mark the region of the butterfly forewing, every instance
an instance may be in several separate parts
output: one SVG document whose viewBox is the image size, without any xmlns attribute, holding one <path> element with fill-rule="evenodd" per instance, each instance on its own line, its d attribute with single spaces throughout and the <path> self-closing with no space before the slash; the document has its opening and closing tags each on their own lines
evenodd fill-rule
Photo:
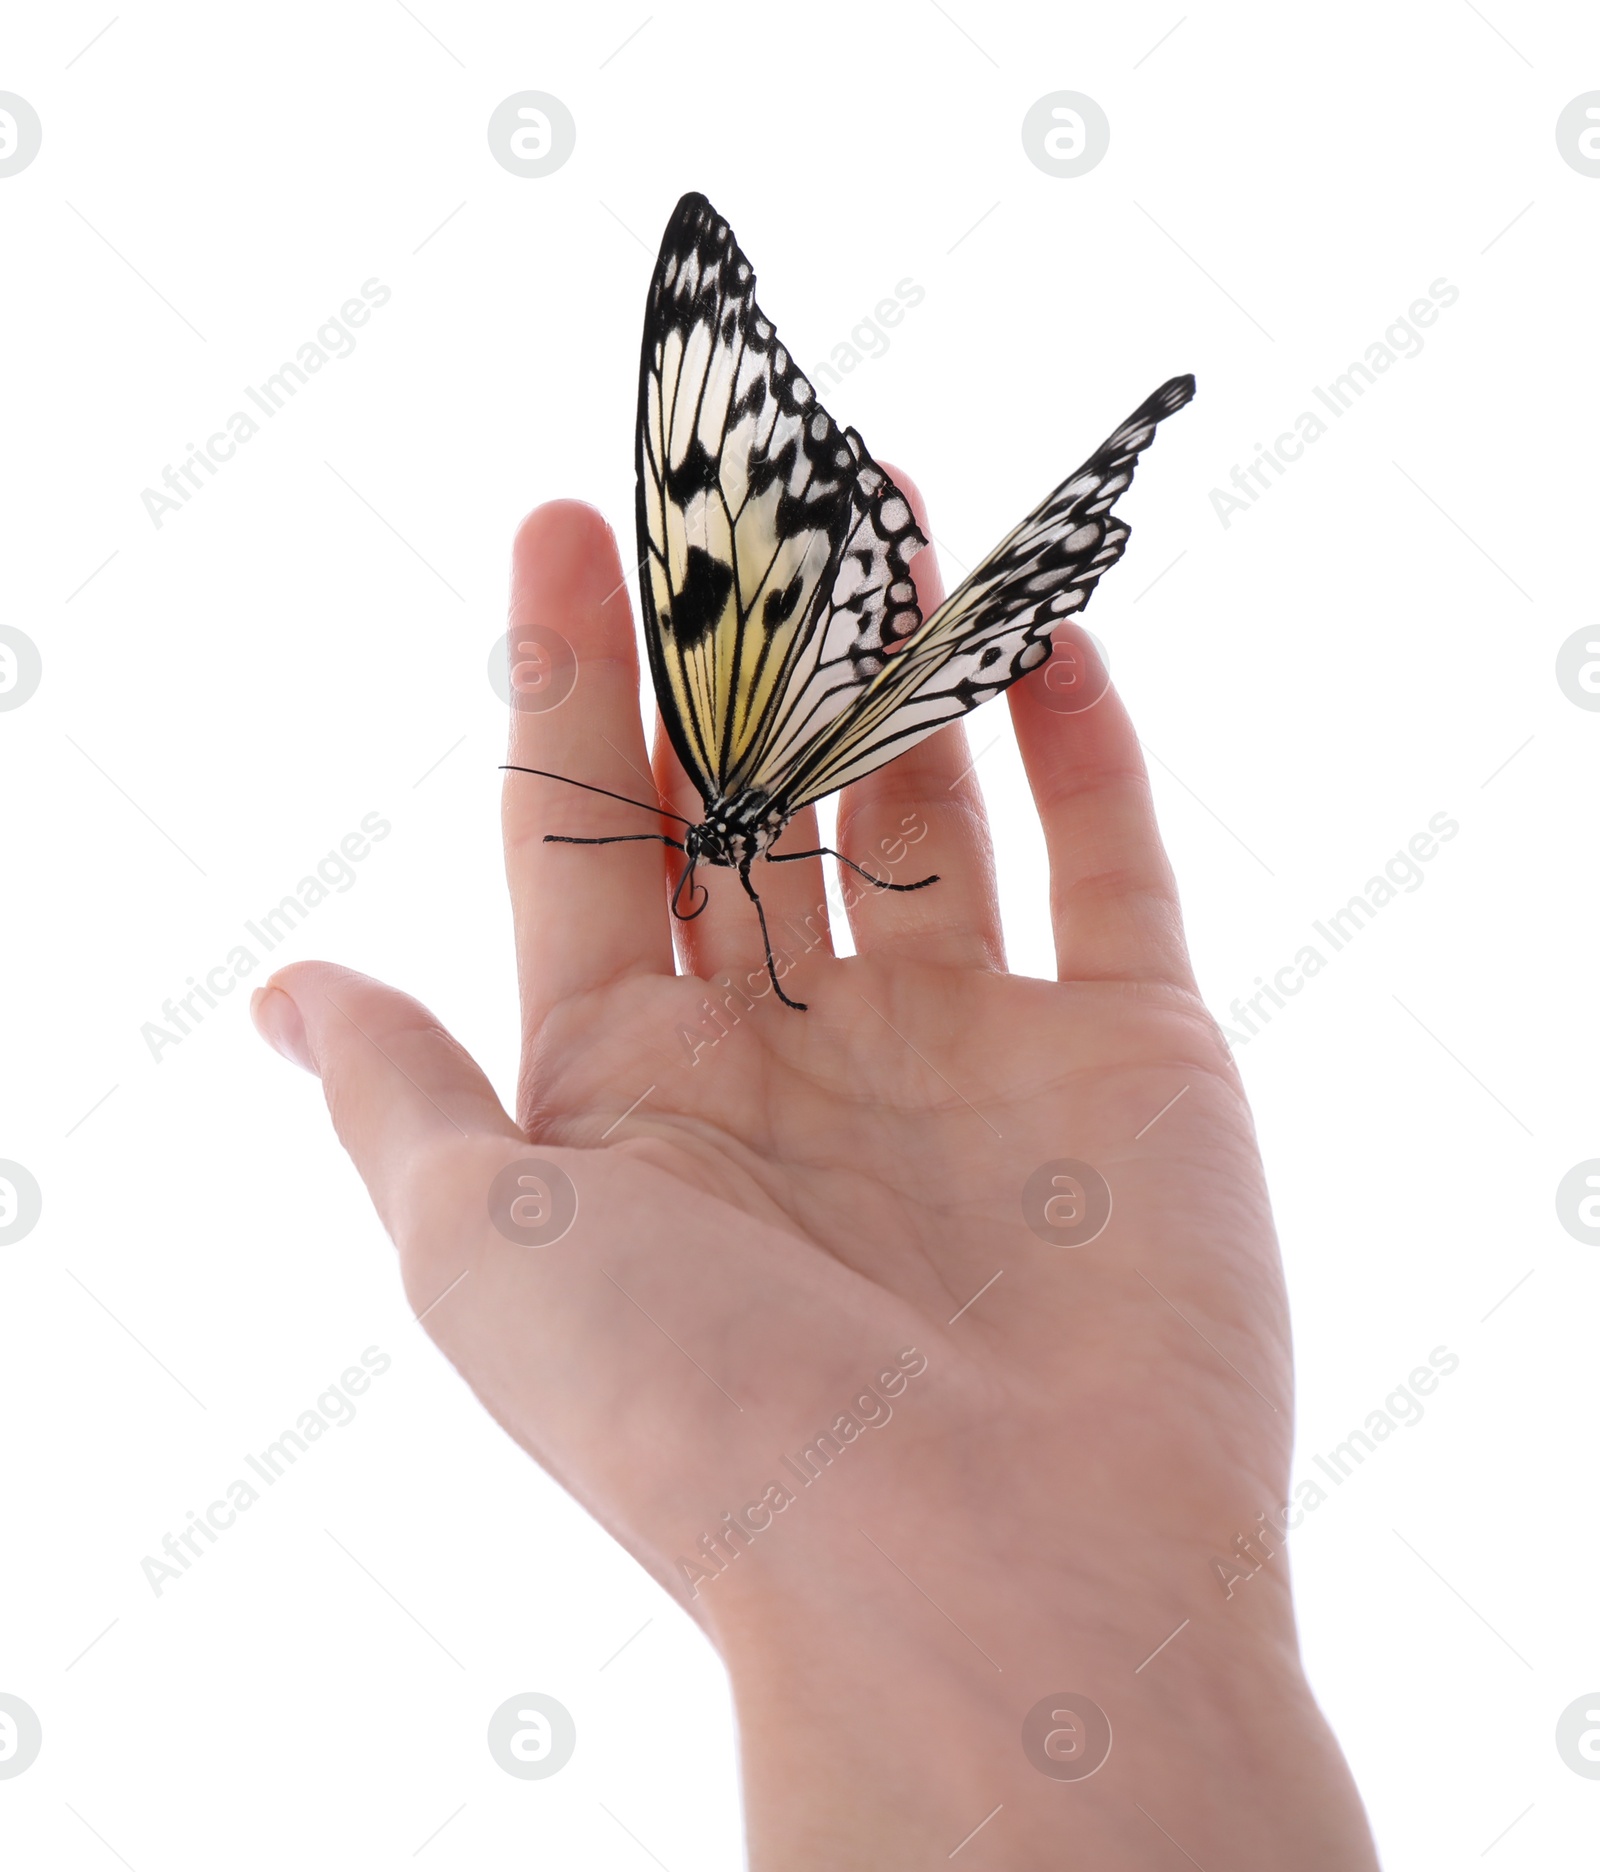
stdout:
<svg viewBox="0 0 1600 1872">
<path fill-rule="evenodd" d="M 637 451 L 639 536 L 646 634 L 661 713 L 681 760 L 707 801 L 747 791 L 794 760 L 882 671 L 886 646 L 911 636 L 922 622 L 907 568 L 924 543 L 903 497 L 871 459 L 857 434 L 836 425 L 754 301 L 754 274 L 727 226 L 702 196 L 682 199 L 667 228 L 650 293 L 642 348 Z"/>
</svg>

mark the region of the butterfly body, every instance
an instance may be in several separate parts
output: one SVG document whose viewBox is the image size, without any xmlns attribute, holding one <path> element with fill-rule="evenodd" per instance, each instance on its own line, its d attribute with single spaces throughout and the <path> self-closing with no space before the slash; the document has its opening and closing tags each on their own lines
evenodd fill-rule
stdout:
<svg viewBox="0 0 1600 1872">
<path fill-rule="evenodd" d="M 762 793 L 753 792 L 707 803 L 705 820 L 685 833 L 685 844 L 690 856 L 718 867 L 744 867 L 765 856 L 787 825 L 789 818 Z"/>
<path fill-rule="evenodd" d="M 1112 510 L 1159 423 L 1193 396 L 1193 378 L 1172 378 L 1132 414 L 1083 465 L 1019 523 L 930 617 L 923 618 L 910 565 L 927 543 L 905 498 L 853 429 L 837 425 L 755 301 L 755 275 L 726 222 L 702 195 L 683 196 L 665 231 L 647 301 L 639 382 L 636 507 L 644 633 L 660 715 L 670 743 L 705 805 L 701 823 L 678 818 L 682 836 L 648 833 L 603 839 L 547 834 L 553 842 L 608 843 L 657 838 L 686 857 L 671 902 L 681 919 L 700 914 L 693 874 L 700 863 L 735 869 L 759 916 L 775 993 L 796 1008 L 780 984 L 752 866 L 822 854 L 772 850 L 786 826 L 804 807 L 860 779 L 1049 660 L 1054 627 L 1074 620 L 1126 544 L 1130 529 Z M 831 852 L 881 890 L 914 891 L 938 880 L 894 884 Z"/>
</svg>

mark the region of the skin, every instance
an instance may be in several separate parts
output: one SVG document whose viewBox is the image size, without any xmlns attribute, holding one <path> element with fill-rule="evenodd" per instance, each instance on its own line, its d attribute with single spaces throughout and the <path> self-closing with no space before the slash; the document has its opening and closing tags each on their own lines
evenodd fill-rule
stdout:
<svg viewBox="0 0 1600 1872">
<path fill-rule="evenodd" d="M 820 860 L 755 867 L 776 944 L 790 927 L 788 989 L 811 1008 L 794 1014 L 765 992 L 756 915 L 731 871 L 700 868 L 711 903 L 692 924 L 668 920 L 679 855 L 643 841 L 594 850 L 542 842 L 546 832 L 602 836 L 682 827 L 549 780 L 508 773 L 502 813 L 522 1004 L 522 1064 L 514 1118 L 474 1062 L 415 999 L 331 963 L 295 964 L 255 995 L 256 1022 L 276 1049 L 320 1076 L 333 1122 L 396 1245 L 412 1307 L 494 1416 L 699 1622 L 727 1665 L 738 1711 L 750 1862 L 759 1872 L 922 1866 L 1152 1868 L 1375 1868 L 1360 1799 L 1301 1673 L 1282 1537 L 1251 1535 L 1285 1503 L 1291 1438 L 1291 1352 L 1279 1258 L 1250 1113 L 1229 1053 L 1197 993 L 1136 738 L 1114 691 L 1076 715 L 1051 710 L 1043 670 L 1007 698 L 1048 846 L 1058 980 L 1006 973 L 986 820 L 962 729 L 945 729 L 842 796 L 841 848 L 896 881 L 942 880 L 909 896 L 849 888 L 856 957 L 832 957 Z M 558 708 L 513 714 L 510 760 L 649 797 L 628 579 L 605 521 L 582 503 L 554 502 L 525 520 L 514 543 L 512 621 L 554 627 L 578 654 L 577 687 Z M 1035 1169 L 1060 1157 L 1089 1162 L 1113 1190 L 1111 1221 L 1088 1246 L 1052 1246 L 1026 1226 L 1021 1193 Z M 555 1246 L 518 1246 L 488 1220 L 490 1183 L 533 1153 L 571 1179 L 577 1220 Z M 1023 1718 L 1066 1692 L 1093 1699 L 1114 1732 L 1109 1758 L 1085 1779 L 1044 1774 L 1023 1750 Z M 694 819 L 700 802 L 663 743 L 653 773 L 668 805 Z M 808 1485 L 782 1464 L 838 1424 L 837 1452 Z M 915 566 L 925 615 L 941 595 L 931 548 Z M 809 811 L 787 828 L 780 852 L 818 843 Z M 779 1513 L 747 1511 L 779 1479 L 794 1495 Z M 1087 638 L 1068 627 L 1057 641 L 1099 676 Z M 760 1531 L 728 1536 L 725 1510 Z"/>
</svg>

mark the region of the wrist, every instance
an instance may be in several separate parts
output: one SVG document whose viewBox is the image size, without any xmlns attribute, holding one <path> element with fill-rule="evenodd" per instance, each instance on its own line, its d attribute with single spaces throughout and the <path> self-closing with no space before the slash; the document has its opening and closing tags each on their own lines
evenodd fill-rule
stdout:
<svg viewBox="0 0 1600 1872">
<path fill-rule="evenodd" d="M 1163 1863 L 1159 1827 L 1201 1864 L 1330 1872 L 1376 1865 L 1357 1794 L 1300 1670 L 1284 1572 L 1267 1570 L 1229 1600 L 1208 1567 L 1189 1568 L 1193 1595 L 1174 1599 L 1169 1568 L 1062 1558 L 1060 1546 L 1030 1546 L 1016 1530 L 991 1546 L 930 1527 L 923 1543 L 867 1522 L 829 1552 L 813 1551 L 780 1593 L 741 1582 L 710 1621 L 729 1668 L 739 1715 L 752 1869 L 766 1872 L 815 1867 L 890 1869 L 940 1863 L 981 1825 L 984 1866 L 1030 1868 L 1065 1850 L 1105 1869 Z"/>
</svg>

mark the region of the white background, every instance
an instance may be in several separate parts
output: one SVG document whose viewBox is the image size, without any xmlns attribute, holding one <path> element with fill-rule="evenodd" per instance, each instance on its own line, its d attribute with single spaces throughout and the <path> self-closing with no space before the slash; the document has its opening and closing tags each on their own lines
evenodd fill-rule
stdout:
<svg viewBox="0 0 1600 1872">
<path fill-rule="evenodd" d="M 1461 1360 L 1427 1406 L 1304 1522 L 1293 1548 L 1310 1674 L 1361 1783 L 1390 1872 L 1592 1865 L 1600 1791 L 1556 1755 L 1557 1714 L 1600 1684 L 1593 1470 L 1597 1256 L 1557 1222 L 1556 1183 L 1600 1147 L 1594 1088 L 1594 758 L 1600 722 L 1557 687 L 1557 648 L 1592 620 L 1595 232 L 1600 186 L 1560 160 L 1555 117 L 1600 78 L 1600 20 L 1551 6 L 1128 7 L 816 6 L 780 22 L 754 9 L 128 5 L 13 15 L 0 80 L 40 113 L 42 154 L 0 185 L 5 379 L 1 619 L 40 645 L 41 689 L 0 723 L 7 893 L 1 1153 L 38 1177 L 44 1219 L 0 1256 L 0 1473 L 6 1520 L 0 1686 L 40 1712 L 45 1751 L 0 1793 L 8 1860 L 62 1869 L 307 1865 L 733 1868 L 741 1853 L 730 1713 L 718 1662 L 686 1619 L 489 1421 L 408 1315 L 382 1234 L 309 1083 L 260 1045 L 240 992 L 156 1063 L 139 1031 L 371 811 L 394 829 L 273 959 L 325 953 L 402 984 L 430 1003 L 510 1094 L 517 1022 L 496 819 L 505 716 L 486 679 L 516 520 L 551 495 L 592 499 L 629 538 L 638 322 L 658 232 L 683 189 L 708 192 L 756 264 L 765 308 L 807 367 L 907 276 L 927 297 L 827 401 L 923 486 L 952 571 L 972 561 L 1168 374 L 1195 371 L 1196 403 L 1164 428 L 1125 507 L 1136 533 L 1089 617 L 1142 730 L 1205 993 L 1220 1019 L 1441 811 L 1460 834 L 1239 1056 L 1255 1103 L 1289 1271 L 1301 1373 L 1298 1479 L 1439 1345 Z M 158 1599 L 139 1564 L 372 1344 L 393 1357 L 351 1425 L 332 1433 Z M 158 530 L 139 498 L 371 277 L 393 296 L 337 360 Z M 1209 495 L 1441 277 L 1460 298 L 1290 472 L 1224 528 Z M 1002 708 L 971 725 L 1000 842 L 1014 964 L 1047 971 L 1044 861 Z M 512 1781 L 483 1746 L 490 1710 L 534 1688 L 574 1711 L 579 1752 L 552 1781 Z M 490 158 L 490 110 L 527 88 L 555 93 L 577 120 L 576 155 L 547 179 L 517 179 Z M 1056 88 L 1087 92 L 1110 117 L 1110 155 L 1081 179 L 1043 175 L 1021 147 L 1027 106 Z"/>
</svg>

